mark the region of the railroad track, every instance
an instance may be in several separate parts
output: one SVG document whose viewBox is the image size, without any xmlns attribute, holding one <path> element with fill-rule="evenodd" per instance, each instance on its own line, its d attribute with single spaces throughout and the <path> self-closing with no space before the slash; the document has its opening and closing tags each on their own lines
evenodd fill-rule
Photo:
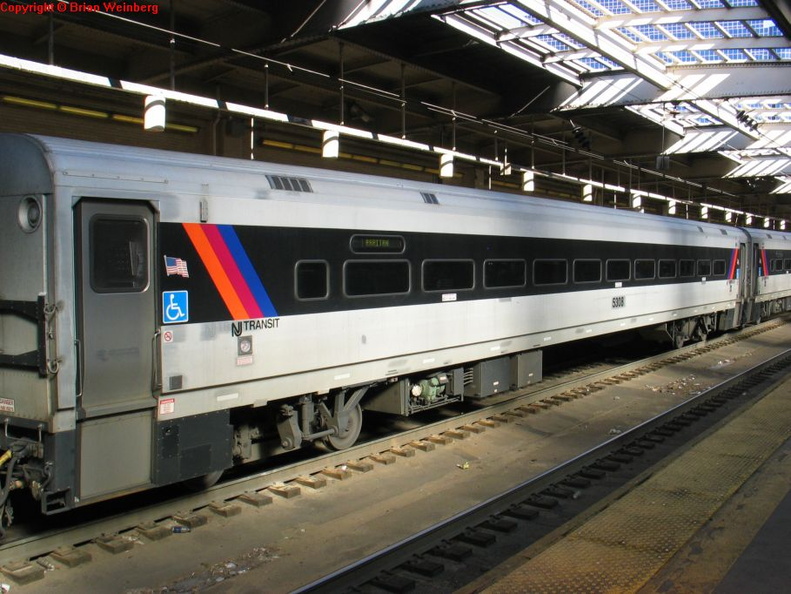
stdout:
<svg viewBox="0 0 791 594">
<path fill-rule="evenodd" d="M 791 368 L 791 348 L 771 359 L 719 384 L 654 418 L 626 431 L 562 464 L 503 493 L 433 525 L 414 535 L 302 587 L 295 593 L 386 592 L 426 591 L 433 592 L 455 591 L 480 577 L 481 569 L 511 556 L 563 526 L 566 521 L 579 515 L 582 509 L 621 495 L 632 484 L 641 482 L 650 469 L 677 453 L 686 443 L 700 438 L 702 433 L 770 391 L 773 386 L 786 378 Z M 555 513 L 538 528 L 535 521 L 542 510 L 550 510 L 559 506 L 567 508 L 564 513 Z M 445 572 L 447 565 L 454 565 L 454 571 Z M 484 561 L 474 559 L 475 555 L 486 557 Z M 494 555 L 484 552 L 491 548 L 495 549 Z"/>
<path fill-rule="evenodd" d="M 488 424 L 509 421 L 595 392 L 613 384 L 629 381 L 667 365 L 673 364 L 781 325 L 783 321 L 774 321 L 739 333 L 614 368 L 610 368 L 570 381 L 555 380 L 551 385 L 540 385 L 516 392 L 496 404 L 392 436 L 366 442 L 347 450 L 327 454 L 308 460 L 304 460 L 222 483 L 209 490 L 72 526 L 43 531 L 31 536 L 18 538 L 3 544 L 0 550 L 4 572 L 11 564 L 16 572 L 11 576 L 21 581 L 40 578 L 46 568 L 46 562 L 38 563 L 44 556 L 53 556 L 64 564 L 79 563 L 85 559 L 80 554 L 82 543 L 95 542 L 110 551 L 128 546 L 129 534 L 140 534 L 151 539 L 180 527 L 193 528 L 206 521 L 208 514 L 234 514 L 234 506 L 263 504 L 274 494 L 285 496 L 309 482 L 355 470 L 364 471 L 378 458 L 414 454 L 415 449 L 432 449 L 436 443 L 446 443 Z"/>
</svg>

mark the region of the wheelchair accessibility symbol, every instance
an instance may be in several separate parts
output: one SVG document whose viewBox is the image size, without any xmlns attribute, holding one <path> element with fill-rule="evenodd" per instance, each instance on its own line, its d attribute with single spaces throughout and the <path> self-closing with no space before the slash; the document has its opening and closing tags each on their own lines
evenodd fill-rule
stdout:
<svg viewBox="0 0 791 594">
<path fill-rule="evenodd" d="M 188 291 L 164 291 L 163 296 L 162 310 L 163 312 L 163 323 L 176 323 L 187 322 L 189 319 L 189 302 Z"/>
</svg>

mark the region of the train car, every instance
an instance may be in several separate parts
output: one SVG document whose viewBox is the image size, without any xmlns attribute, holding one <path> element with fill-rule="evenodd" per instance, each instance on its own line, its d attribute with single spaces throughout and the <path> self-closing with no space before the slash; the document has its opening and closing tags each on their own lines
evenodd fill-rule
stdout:
<svg viewBox="0 0 791 594">
<path fill-rule="evenodd" d="M 778 259 L 787 270 L 786 234 L 757 234 L 730 227 L 507 194 L 361 175 L 10 133 L 0 136 L 0 396 L 4 430 L 0 438 L 3 506 L 11 489 L 29 489 L 46 515 L 151 487 L 190 480 L 214 481 L 228 467 L 319 441 L 340 450 L 358 439 L 364 409 L 406 415 L 469 398 L 481 398 L 541 380 L 541 350 L 549 345 L 638 328 L 680 344 L 714 330 L 740 326 L 755 309 L 754 285 L 788 309 L 789 278 L 770 269 Z M 764 268 L 750 270 L 751 262 L 765 252 Z"/>
<path fill-rule="evenodd" d="M 785 311 L 791 310 L 791 238 L 790 234 L 769 230 L 750 229 L 745 231 L 749 238 L 743 248 L 745 255 L 751 262 L 748 270 L 751 274 L 747 281 L 751 288 L 745 304 L 745 320 L 755 322 Z"/>
</svg>

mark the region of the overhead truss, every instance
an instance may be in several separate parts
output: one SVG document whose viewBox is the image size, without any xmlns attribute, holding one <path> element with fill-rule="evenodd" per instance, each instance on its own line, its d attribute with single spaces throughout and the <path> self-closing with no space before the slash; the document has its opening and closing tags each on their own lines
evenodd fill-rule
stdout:
<svg viewBox="0 0 791 594">
<path fill-rule="evenodd" d="M 443 23 L 543 69 L 578 87 L 579 91 L 562 104 L 558 111 L 620 105 L 682 137 L 678 142 L 667 148 L 668 153 L 723 151 L 737 163 L 729 176 L 779 176 L 791 174 L 791 161 L 788 156 L 791 139 L 791 41 L 757 0 L 503 0 L 486 2 L 456 2 L 453 9 L 434 16 Z M 747 160 L 772 159 L 772 163 L 747 164 Z"/>
</svg>

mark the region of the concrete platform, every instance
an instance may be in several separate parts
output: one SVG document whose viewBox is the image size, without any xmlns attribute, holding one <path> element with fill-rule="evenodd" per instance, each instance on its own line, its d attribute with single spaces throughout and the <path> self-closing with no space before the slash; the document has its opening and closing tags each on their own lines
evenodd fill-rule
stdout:
<svg viewBox="0 0 791 594">
<path fill-rule="evenodd" d="M 735 420 L 704 437 L 699 443 L 625 495 L 538 553 L 540 544 L 509 560 L 463 591 L 493 594 L 522 593 L 613 592 L 714 593 L 773 593 L 787 591 L 791 578 L 791 567 L 787 553 L 791 544 L 791 377 Z"/>
</svg>

